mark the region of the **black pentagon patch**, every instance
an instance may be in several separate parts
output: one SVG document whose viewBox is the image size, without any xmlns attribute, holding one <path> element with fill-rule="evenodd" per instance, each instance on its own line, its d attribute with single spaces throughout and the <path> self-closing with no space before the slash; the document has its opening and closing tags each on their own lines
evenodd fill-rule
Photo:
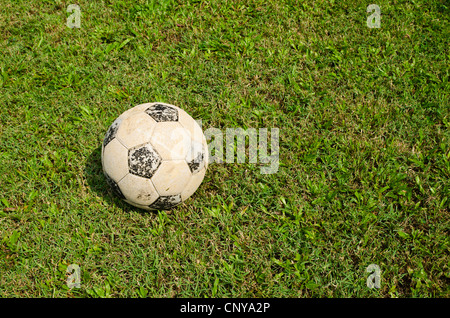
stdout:
<svg viewBox="0 0 450 318">
<path fill-rule="evenodd" d="M 203 145 L 196 143 L 192 143 L 191 146 L 190 153 L 186 159 L 188 165 L 190 169 L 192 174 L 194 174 L 198 172 L 204 167 L 205 163 L 205 148 Z"/>
<path fill-rule="evenodd" d="M 160 122 L 167 122 L 178 121 L 178 113 L 177 109 L 168 105 L 160 104 L 155 104 L 146 109 L 145 112 L 152 117 L 155 121 Z"/>
<path fill-rule="evenodd" d="M 104 172 L 105 177 L 108 184 L 116 195 L 122 199 L 125 199 L 125 197 L 120 189 L 120 188 L 117 183 L 113 180 Z"/>
<path fill-rule="evenodd" d="M 151 178 L 160 165 L 162 161 L 161 157 L 159 155 L 153 148 L 149 143 L 144 145 L 138 146 L 129 150 L 128 155 L 129 173 L 146 178 Z"/>
<path fill-rule="evenodd" d="M 204 154 L 203 152 L 199 152 L 194 159 L 187 163 L 193 175 L 199 171 L 203 168 L 204 158 Z"/>
<path fill-rule="evenodd" d="M 103 142 L 103 146 L 106 147 L 106 146 L 115 136 L 122 120 L 122 118 L 117 118 L 111 125 L 107 131 Z"/>
<path fill-rule="evenodd" d="M 149 206 L 150 209 L 161 210 L 168 210 L 174 207 L 182 202 L 180 193 L 179 195 L 161 196 L 154 202 Z"/>
</svg>

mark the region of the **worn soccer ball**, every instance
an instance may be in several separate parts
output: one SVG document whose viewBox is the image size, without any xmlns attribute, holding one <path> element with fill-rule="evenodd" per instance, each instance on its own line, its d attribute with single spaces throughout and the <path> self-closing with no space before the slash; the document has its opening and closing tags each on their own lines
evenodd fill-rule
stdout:
<svg viewBox="0 0 450 318">
<path fill-rule="evenodd" d="M 180 108 L 169 104 L 157 102 L 138 105 L 122 113 L 111 125 L 107 131 L 102 146 L 102 167 L 108 183 L 116 194 L 131 205 L 147 210 L 168 210 L 188 199 L 197 189 L 203 180 L 208 166 L 208 153 L 206 139 L 199 124 L 187 113 Z"/>
</svg>

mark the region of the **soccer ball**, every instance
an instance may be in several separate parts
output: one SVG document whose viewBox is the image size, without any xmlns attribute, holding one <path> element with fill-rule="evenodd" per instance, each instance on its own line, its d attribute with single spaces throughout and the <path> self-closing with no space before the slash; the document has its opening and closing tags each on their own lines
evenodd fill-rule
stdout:
<svg viewBox="0 0 450 318">
<path fill-rule="evenodd" d="M 180 108 L 169 104 L 157 102 L 138 105 L 122 113 L 111 125 L 107 131 L 102 146 L 102 167 L 108 183 L 116 194 L 128 203 L 136 207 L 147 210 L 167 210 L 183 202 L 195 192 L 204 178 L 208 164 L 208 149 L 205 137 L 199 124 L 188 114 Z"/>
</svg>

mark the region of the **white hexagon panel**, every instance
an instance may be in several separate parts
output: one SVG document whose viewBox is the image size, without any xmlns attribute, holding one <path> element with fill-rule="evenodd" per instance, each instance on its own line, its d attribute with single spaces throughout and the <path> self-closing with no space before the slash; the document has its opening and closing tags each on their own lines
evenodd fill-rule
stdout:
<svg viewBox="0 0 450 318">
<path fill-rule="evenodd" d="M 159 195 L 152 183 L 151 179 L 134 175 L 132 174 L 128 174 L 117 184 L 126 200 L 140 206 L 148 206 L 158 199 Z"/>
<path fill-rule="evenodd" d="M 208 164 L 208 148 L 205 137 L 200 127 L 194 119 L 183 110 L 176 106 L 158 102 L 138 105 L 122 113 L 111 125 L 107 131 L 102 146 L 102 166 L 107 182 L 115 194 L 128 203 L 142 209 L 149 210 L 163 210 L 172 208 L 188 199 L 198 189 L 204 178 Z"/>
<path fill-rule="evenodd" d="M 185 160 L 164 160 L 161 165 L 154 175 L 152 181 L 159 194 L 164 196 L 180 194 L 184 189 L 189 182 L 191 178 L 191 172 Z"/>
<path fill-rule="evenodd" d="M 151 143 L 155 148 L 161 155 L 165 160 L 181 160 L 185 159 L 191 142 L 191 138 L 189 132 L 185 129 L 177 122 L 160 122 L 155 125 L 151 140 Z"/>
<path fill-rule="evenodd" d="M 113 139 L 104 147 L 103 154 L 103 169 L 110 178 L 117 183 L 124 177 L 128 174 L 128 149 L 121 143 L 117 139 Z"/>
<path fill-rule="evenodd" d="M 125 119 L 121 121 L 117 130 L 116 137 L 128 148 L 130 148 L 149 142 L 152 136 L 153 131 L 156 125 L 156 121 L 155 121 L 149 116 L 143 112 L 137 112 L 131 114 Z"/>
</svg>

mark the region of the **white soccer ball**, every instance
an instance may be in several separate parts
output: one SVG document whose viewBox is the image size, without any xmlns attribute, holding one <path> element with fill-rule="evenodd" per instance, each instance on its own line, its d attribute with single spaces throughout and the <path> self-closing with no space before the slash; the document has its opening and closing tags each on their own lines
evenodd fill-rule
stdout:
<svg viewBox="0 0 450 318">
<path fill-rule="evenodd" d="M 147 210 L 167 210 L 183 202 L 195 192 L 203 180 L 208 166 L 208 148 L 205 137 L 199 124 L 188 114 L 180 108 L 169 104 L 157 102 L 138 105 L 124 112 L 110 126 L 105 136 L 102 146 L 102 167 L 108 183 L 117 195 L 133 206 Z"/>
</svg>

